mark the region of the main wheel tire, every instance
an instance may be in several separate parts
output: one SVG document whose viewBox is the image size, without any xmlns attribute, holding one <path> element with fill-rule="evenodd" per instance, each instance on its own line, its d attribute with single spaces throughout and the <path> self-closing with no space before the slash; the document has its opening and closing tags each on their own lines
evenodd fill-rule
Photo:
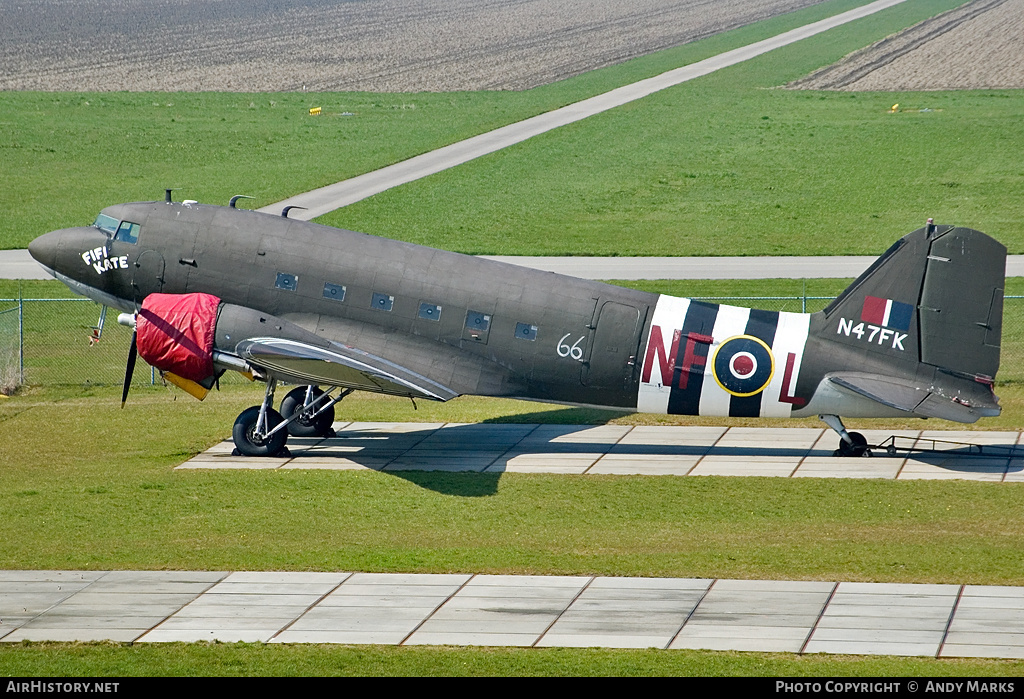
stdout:
<svg viewBox="0 0 1024 699">
<path fill-rule="evenodd" d="M 302 416 L 290 422 L 287 429 L 292 436 L 301 437 L 323 437 L 331 435 L 331 430 L 335 417 L 335 411 L 333 405 L 312 419 L 306 416 Z M 281 415 L 287 420 L 297 411 L 304 406 L 307 387 L 298 387 L 289 392 L 281 402 Z M 313 391 L 314 398 L 322 395 L 323 391 L 314 386 Z"/>
<path fill-rule="evenodd" d="M 254 434 L 260 411 L 260 406 L 254 406 L 242 412 L 235 421 L 233 429 L 233 441 L 241 454 L 247 456 L 273 456 L 283 449 L 288 436 L 288 431 L 283 429 L 265 438 L 259 438 Z M 284 421 L 280 413 L 271 408 L 266 411 L 267 431 L 271 430 Z"/>
<path fill-rule="evenodd" d="M 840 440 L 839 448 L 836 453 L 841 456 L 859 457 L 870 455 L 866 439 L 861 433 L 855 432 L 850 432 L 849 435 L 853 444 L 849 444 L 844 440 Z"/>
</svg>

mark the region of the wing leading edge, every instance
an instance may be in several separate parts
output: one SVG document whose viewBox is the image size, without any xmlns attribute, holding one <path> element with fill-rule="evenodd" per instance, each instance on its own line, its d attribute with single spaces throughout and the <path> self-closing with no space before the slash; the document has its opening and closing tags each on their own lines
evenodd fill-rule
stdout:
<svg viewBox="0 0 1024 699">
<path fill-rule="evenodd" d="M 240 341 L 236 347 L 237 354 L 254 366 L 265 370 L 281 380 L 292 383 L 330 385 L 401 396 L 443 401 L 457 397 L 458 393 L 436 382 L 389 361 L 354 348 L 332 343 L 329 349 L 314 346 L 300 341 L 269 337 L 258 337 Z"/>
</svg>

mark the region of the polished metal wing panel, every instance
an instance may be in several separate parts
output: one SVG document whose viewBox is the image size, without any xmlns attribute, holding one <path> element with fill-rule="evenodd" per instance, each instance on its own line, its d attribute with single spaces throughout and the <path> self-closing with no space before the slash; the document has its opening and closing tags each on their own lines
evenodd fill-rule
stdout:
<svg viewBox="0 0 1024 699">
<path fill-rule="evenodd" d="M 442 385 L 386 360 L 358 350 L 333 343 L 330 349 L 313 346 L 299 341 L 269 337 L 247 339 L 237 344 L 236 352 L 251 364 L 282 380 L 294 383 L 338 386 L 373 392 L 443 401 L 456 397 L 457 393 Z"/>
</svg>

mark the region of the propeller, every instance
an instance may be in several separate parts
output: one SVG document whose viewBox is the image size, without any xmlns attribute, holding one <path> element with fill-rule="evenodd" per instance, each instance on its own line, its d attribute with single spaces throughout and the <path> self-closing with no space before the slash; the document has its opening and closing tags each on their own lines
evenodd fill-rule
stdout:
<svg viewBox="0 0 1024 699">
<path fill-rule="evenodd" d="M 135 314 L 120 314 L 118 318 L 118 323 L 124 325 L 134 328 L 130 343 L 122 394 L 122 410 L 126 402 L 130 387 L 138 354 L 137 342 L 136 318 Z"/>
<path fill-rule="evenodd" d="M 124 408 L 127 398 L 132 379 L 137 357 L 137 332 L 133 331 L 130 344 L 123 389 L 122 396 L 122 409 Z"/>
</svg>

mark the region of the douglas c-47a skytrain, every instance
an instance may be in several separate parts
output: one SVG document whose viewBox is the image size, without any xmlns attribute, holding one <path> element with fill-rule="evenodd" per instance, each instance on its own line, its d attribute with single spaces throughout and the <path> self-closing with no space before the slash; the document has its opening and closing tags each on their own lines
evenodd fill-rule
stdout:
<svg viewBox="0 0 1024 699">
<path fill-rule="evenodd" d="M 335 404 L 354 389 L 444 402 L 464 393 L 672 414 L 732 417 L 820 417 L 840 435 L 839 455 L 861 455 L 867 450 L 863 436 L 845 431 L 840 417 L 933 417 L 968 423 L 1000 412 L 992 387 L 999 361 L 1006 248 L 991 238 L 972 229 L 931 224 L 900 239 L 821 313 L 806 314 L 755 310 L 632 290 L 304 222 L 258 212 L 169 200 L 122 204 L 105 208 L 92 226 L 53 231 L 31 242 L 30 255 L 75 292 L 125 312 L 119 320 L 135 327 L 125 384 L 126 397 L 136 352 L 178 386 L 201 398 L 225 370 L 237 370 L 267 383 L 263 403 L 241 412 L 232 431 L 237 450 L 250 456 L 281 453 L 288 435 L 330 435 Z M 275 411 L 274 394 L 279 381 L 296 386 Z"/>
</svg>

